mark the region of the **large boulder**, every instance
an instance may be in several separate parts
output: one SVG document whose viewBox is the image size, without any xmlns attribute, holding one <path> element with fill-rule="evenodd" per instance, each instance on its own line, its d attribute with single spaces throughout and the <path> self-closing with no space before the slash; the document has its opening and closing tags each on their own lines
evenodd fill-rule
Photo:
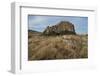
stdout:
<svg viewBox="0 0 100 76">
<path fill-rule="evenodd" d="M 44 35 L 59 35 L 72 34 L 76 34 L 75 29 L 73 24 L 67 21 L 61 21 L 61 22 L 55 25 L 51 26 L 47 26 L 47 27 L 43 32 Z"/>
</svg>

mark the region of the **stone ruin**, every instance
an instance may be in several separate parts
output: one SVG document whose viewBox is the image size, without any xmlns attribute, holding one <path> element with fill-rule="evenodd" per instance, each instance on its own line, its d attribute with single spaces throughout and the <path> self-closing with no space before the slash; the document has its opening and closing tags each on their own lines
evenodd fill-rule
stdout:
<svg viewBox="0 0 100 76">
<path fill-rule="evenodd" d="M 74 26 L 71 22 L 67 21 L 61 21 L 61 22 L 55 25 L 51 26 L 47 26 L 47 28 L 43 31 L 43 35 L 59 35 L 72 34 L 76 34 Z"/>
</svg>

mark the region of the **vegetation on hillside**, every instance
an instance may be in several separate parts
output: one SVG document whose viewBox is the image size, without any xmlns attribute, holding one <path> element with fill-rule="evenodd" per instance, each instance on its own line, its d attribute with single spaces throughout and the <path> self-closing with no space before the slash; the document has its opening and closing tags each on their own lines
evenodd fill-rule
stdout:
<svg viewBox="0 0 100 76">
<path fill-rule="evenodd" d="M 40 34 L 42 33 L 31 32 L 27 33 L 29 34 L 28 37 L 29 38 L 28 41 L 28 60 L 44 60 L 59 59 L 70 59 L 83 58 L 87 58 L 88 56 L 88 49 L 87 45 L 88 46 L 87 42 L 88 38 L 87 40 L 88 36 L 86 35 L 65 35 L 49 36 L 45 36 Z"/>
</svg>

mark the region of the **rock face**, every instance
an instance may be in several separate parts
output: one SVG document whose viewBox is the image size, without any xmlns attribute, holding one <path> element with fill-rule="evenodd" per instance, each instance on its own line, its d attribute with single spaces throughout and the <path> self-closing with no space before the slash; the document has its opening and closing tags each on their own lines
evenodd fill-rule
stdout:
<svg viewBox="0 0 100 76">
<path fill-rule="evenodd" d="M 76 34 L 75 31 L 74 25 L 71 23 L 67 21 L 61 21 L 61 22 L 57 24 L 50 27 L 51 26 L 47 26 L 47 27 L 43 32 L 44 35 L 59 35 L 72 34 Z"/>
</svg>

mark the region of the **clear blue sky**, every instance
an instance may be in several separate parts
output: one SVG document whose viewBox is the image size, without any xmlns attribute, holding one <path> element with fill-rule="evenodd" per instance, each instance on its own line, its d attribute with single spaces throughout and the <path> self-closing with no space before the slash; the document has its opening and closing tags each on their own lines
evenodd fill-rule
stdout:
<svg viewBox="0 0 100 76">
<path fill-rule="evenodd" d="M 28 29 L 37 31 L 42 32 L 47 26 L 51 26 L 56 24 L 60 22 L 61 21 L 68 21 L 72 23 L 73 25 L 74 23 L 76 33 L 80 34 L 84 34 L 88 33 L 88 17 L 84 17 L 72 16 L 43 16 L 29 15 L 28 18 Z"/>
</svg>

